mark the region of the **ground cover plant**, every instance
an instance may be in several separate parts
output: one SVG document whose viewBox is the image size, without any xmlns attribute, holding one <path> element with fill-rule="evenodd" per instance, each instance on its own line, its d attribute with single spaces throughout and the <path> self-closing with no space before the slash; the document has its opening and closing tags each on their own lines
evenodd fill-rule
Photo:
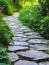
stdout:
<svg viewBox="0 0 49 65">
<path fill-rule="evenodd" d="M 11 60 L 9 59 L 7 54 L 8 48 L 9 43 L 12 42 L 12 38 L 13 34 L 10 29 L 7 23 L 4 23 L 6 22 L 2 20 L 3 16 L 2 12 L 1 14 L 0 12 L 0 65 L 11 65 Z"/>
</svg>

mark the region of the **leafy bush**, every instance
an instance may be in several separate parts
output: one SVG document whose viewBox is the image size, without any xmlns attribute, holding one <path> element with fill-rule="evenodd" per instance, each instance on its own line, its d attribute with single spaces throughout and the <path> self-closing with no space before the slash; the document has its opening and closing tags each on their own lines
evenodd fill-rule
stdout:
<svg viewBox="0 0 49 65">
<path fill-rule="evenodd" d="M 11 38 L 12 40 L 12 34 L 13 36 L 12 32 L 11 32 L 9 27 L 8 24 L 1 20 L 0 23 L 0 42 L 2 43 L 6 43 L 6 44 L 12 41 Z"/>
<path fill-rule="evenodd" d="M 7 54 L 8 46 L 9 43 L 12 42 L 12 38 L 13 34 L 10 30 L 10 29 L 7 23 L 4 23 L 6 22 L 2 20 L 3 16 L 3 15 L 0 11 L 0 65 L 11 65 L 11 60 L 9 59 Z"/>
<path fill-rule="evenodd" d="M 0 18 L 3 18 L 4 15 L 0 12 Z"/>
<path fill-rule="evenodd" d="M 19 20 L 21 20 L 23 24 L 27 26 L 33 30 L 40 33 L 44 38 L 49 39 L 49 17 L 48 16 L 44 17 L 46 16 L 42 16 L 42 12 L 39 5 L 33 5 L 31 6 L 26 8 L 20 11 Z"/>
<path fill-rule="evenodd" d="M 8 57 L 7 52 L 8 49 L 5 47 L 6 46 L 2 44 L 4 43 L 0 43 L 0 65 L 5 65 L 3 64 L 7 65 L 11 65 L 11 61 Z"/>
<path fill-rule="evenodd" d="M 11 3 L 6 0 L 0 0 L 0 11 L 4 14 L 12 15 L 13 13 L 13 9 L 11 4 L 9 4 Z"/>
<path fill-rule="evenodd" d="M 39 30 L 41 35 L 48 39 L 49 39 L 49 16 L 44 17 L 41 21 L 41 25 Z"/>
<path fill-rule="evenodd" d="M 15 7 L 17 11 L 18 11 L 26 6 L 29 6 L 38 0 L 12 0 L 12 3 Z M 9 1 L 10 1 L 11 0 L 9 0 Z"/>
<path fill-rule="evenodd" d="M 39 31 L 37 30 L 40 26 L 40 21 L 42 18 L 41 11 L 39 7 L 37 6 L 39 5 L 33 5 L 31 6 L 26 8 L 21 11 L 20 10 L 20 14 L 19 19 L 24 22 L 22 23 L 26 25 L 35 31 Z"/>
</svg>

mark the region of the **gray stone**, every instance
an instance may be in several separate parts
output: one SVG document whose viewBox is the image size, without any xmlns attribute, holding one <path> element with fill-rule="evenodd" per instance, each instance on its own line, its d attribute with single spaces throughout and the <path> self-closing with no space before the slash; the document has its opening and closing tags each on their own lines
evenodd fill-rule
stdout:
<svg viewBox="0 0 49 65">
<path fill-rule="evenodd" d="M 15 41 L 24 42 L 25 42 L 29 39 L 22 37 L 13 37 L 13 40 Z"/>
<path fill-rule="evenodd" d="M 37 44 L 33 45 L 30 45 L 30 48 L 36 50 L 42 50 L 40 51 L 48 50 L 49 49 L 49 45 Z"/>
<path fill-rule="evenodd" d="M 29 29 L 26 29 L 22 30 L 24 33 L 29 32 L 33 32 Z"/>
<path fill-rule="evenodd" d="M 49 62 L 42 62 L 40 63 L 38 64 L 40 65 L 49 65 Z"/>
<path fill-rule="evenodd" d="M 31 31 L 27 32 L 25 32 L 25 35 L 30 35 L 28 36 L 32 35 L 36 36 L 40 34 L 39 33 Z"/>
<path fill-rule="evenodd" d="M 41 39 L 43 38 L 39 35 L 32 35 L 27 37 L 29 38 L 27 39 Z"/>
<path fill-rule="evenodd" d="M 28 42 L 32 44 L 35 43 L 42 43 L 42 40 L 40 39 L 30 39 Z"/>
<path fill-rule="evenodd" d="M 44 40 L 46 39 L 42 40 L 42 43 L 47 43 L 45 44 L 49 43 L 49 40 Z"/>
<path fill-rule="evenodd" d="M 28 47 L 20 46 L 10 46 L 8 47 L 9 51 L 19 51 L 28 50 L 29 48 Z"/>
<path fill-rule="evenodd" d="M 14 45 L 21 46 L 29 46 L 27 42 L 20 42 L 14 41 Z"/>
<path fill-rule="evenodd" d="M 17 36 L 17 34 L 23 34 L 23 32 L 19 31 L 21 32 L 18 32 L 16 31 L 14 36 Z"/>
<path fill-rule="evenodd" d="M 28 37 L 22 34 L 17 34 L 16 37 L 26 37 L 24 38 Z"/>
<path fill-rule="evenodd" d="M 25 34 L 25 35 L 30 36 L 34 35 L 34 33 L 32 32 L 28 32 L 26 33 Z"/>
<path fill-rule="evenodd" d="M 12 26 L 17 25 L 15 23 L 11 23 L 8 25 Z"/>
<path fill-rule="evenodd" d="M 12 62 L 19 60 L 19 57 L 14 53 L 7 53 Z"/>
<path fill-rule="evenodd" d="M 39 65 L 37 63 L 29 61 L 21 60 L 17 62 L 13 65 Z"/>
<path fill-rule="evenodd" d="M 37 44 L 39 43 L 42 44 L 40 43 L 45 44 L 49 43 L 49 40 L 39 39 L 31 39 L 28 41 L 30 44 L 37 43 Z"/>
<path fill-rule="evenodd" d="M 24 30 L 28 30 L 28 27 L 24 26 L 23 26 L 19 29 Z"/>
<path fill-rule="evenodd" d="M 42 61 L 49 58 L 49 55 L 43 52 L 34 50 L 28 50 L 30 51 L 23 52 L 17 55 L 21 56 L 21 58 L 29 59 L 30 60 L 37 61 L 39 61 L 37 62 Z"/>
</svg>

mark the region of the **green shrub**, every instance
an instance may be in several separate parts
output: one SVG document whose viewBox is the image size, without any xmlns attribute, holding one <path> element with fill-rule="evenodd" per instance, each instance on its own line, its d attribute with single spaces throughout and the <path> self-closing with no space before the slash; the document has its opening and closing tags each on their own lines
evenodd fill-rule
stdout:
<svg viewBox="0 0 49 65">
<path fill-rule="evenodd" d="M 3 18 L 4 16 L 0 11 L 0 18 Z"/>
<path fill-rule="evenodd" d="M 0 23 L 0 42 L 2 43 L 6 43 L 6 44 L 12 41 L 12 37 L 13 33 L 11 32 L 9 27 L 8 24 L 1 20 Z"/>
<path fill-rule="evenodd" d="M 7 53 L 8 49 L 8 44 L 12 42 L 12 38 L 13 34 L 10 30 L 10 29 L 7 23 L 4 23 L 6 22 L 1 19 L 0 20 L 0 65 L 11 65 L 11 61 L 8 57 Z M 2 18 L 1 14 L 0 17 Z"/>
<path fill-rule="evenodd" d="M 27 7 L 24 9 L 20 11 L 19 20 L 21 20 L 23 24 L 27 26 L 32 29 L 32 30 L 40 33 L 44 38 L 49 39 L 49 17 L 48 16 L 44 17 L 46 16 L 42 16 L 41 12 L 42 14 L 42 12 L 39 5 L 33 5 L 29 7 Z"/>
<path fill-rule="evenodd" d="M 5 13 L 9 15 L 12 15 L 13 13 L 13 8 L 11 4 L 9 4 L 11 3 L 6 0 L 0 0 L 0 11 L 5 14 Z"/>
<path fill-rule="evenodd" d="M 41 21 L 41 25 L 39 31 L 41 35 L 48 39 L 49 39 L 49 16 L 44 17 Z"/>
<path fill-rule="evenodd" d="M 21 11 L 20 10 L 20 14 L 19 19 L 24 22 L 22 23 L 26 25 L 35 31 L 38 31 L 38 29 L 40 26 L 40 21 L 42 18 L 41 11 L 38 5 L 33 5 L 31 6 L 26 8 Z"/>
</svg>

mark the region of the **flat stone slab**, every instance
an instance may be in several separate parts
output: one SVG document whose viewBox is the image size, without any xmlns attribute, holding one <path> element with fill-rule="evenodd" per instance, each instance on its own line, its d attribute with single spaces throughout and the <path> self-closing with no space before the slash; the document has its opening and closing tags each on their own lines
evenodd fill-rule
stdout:
<svg viewBox="0 0 49 65">
<path fill-rule="evenodd" d="M 30 49 L 28 47 L 20 46 L 10 46 L 8 47 L 9 51 L 13 52 L 11 51 L 22 51 Z"/>
<path fill-rule="evenodd" d="M 36 44 L 34 45 L 30 45 L 30 48 L 36 50 L 42 50 L 40 51 L 48 50 L 49 49 L 49 45 L 40 44 Z"/>
<path fill-rule="evenodd" d="M 33 32 L 27 32 L 29 33 L 25 33 L 25 35 L 29 36 L 33 35 Z"/>
<path fill-rule="evenodd" d="M 21 60 L 17 62 L 13 65 L 39 65 L 37 63 L 29 61 Z"/>
<path fill-rule="evenodd" d="M 31 31 L 27 32 L 25 32 L 25 35 L 39 35 L 39 33 Z"/>
<path fill-rule="evenodd" d="M 28 32 L 32 32 L 33 31 L 29 29 L 25 29 L 21 31 L 25 32 L 24 33 Z"/>
<path fill-rule="evenodd" d="M 49 65 L 49 62 L 42 62 L 40 63 L 38 64 L 40 65 Z"/>
<path fill-rule="evenodd" d="M 13 37 L 13 40 L 16 41 L 22 42 L 26 42 L 28 39 L 24 37 Z"/>
<path fill-rule="evenodd" d="M 41 39 L 43 38 L 39 35 L 32 35 L 27 37 L 29 38 L 27 39 Z"/>
<path fill-rule="evenodd" d="M 11 59 L 12 62 L 19 60 L 19 57 L 14 53 L 6 53 L 8 54 L 10 59 Z"/>
<path fill-rule="evenodd" d="M 49 43 L 49 40 L 39 39 L 31 39 L 28 41 L 30 44 L 37 43 L 37 44 L 39 43 L 42 44 L 40 43 L 45 44 Z"/>
<path fill-rule="evenodd" d="M 28 42 L 33 44 L 34 43 L 42 43 L 41 39 L 30 39 Z"/>
<path fill-rule="evenodd" d="M 19 29 L 24 30 L 28 30 L 28 27 L 24 26 L 23 26 Z"/>
<path fill-rule="evenodd" d="M 21 46 L 29 46 L 27 42 L 20 42 L 14 41 L 14 44 L 12 45 Z"/>
<path fill-rule="evenodd" d="M 26 37 L 24 38 L 28 37 L 22 34 L 17 34 L 16 37 Z"/>
<path fill-rule="evenodd" d="M 44 40 L 46 39 L 42 40 L 42 43 L 46 43 L 47 44 L 48 43 L 49 45 L 49 40 Z"/>
<path fill-rule="evenodd" d="M 8 25 L 12 26 L 17 25 L 13 22 Z"/>
<path fill-rule="evenodd" d="M 23 32 L 15 32 L 15 34 L 13 35 L 17 36 L 17 34 L 23 34 Z"/>
<path fill-rule="evenodd" d="M 39 33 L 33 32 L 25 32 L 27 33 L 23 33 L 27 36 L 32 36 L 30 37 L 35 36 L 39 36 Z"/>
<path fill-rule="evenodd" d="M 19 57 L 30 60 L 38 62 L 42 61 L 49 58 L 49 55 L 43 52 L 34 50 L 30 50 L 25 52 L 19 53 L 18 52 Z"/>
</svg>

